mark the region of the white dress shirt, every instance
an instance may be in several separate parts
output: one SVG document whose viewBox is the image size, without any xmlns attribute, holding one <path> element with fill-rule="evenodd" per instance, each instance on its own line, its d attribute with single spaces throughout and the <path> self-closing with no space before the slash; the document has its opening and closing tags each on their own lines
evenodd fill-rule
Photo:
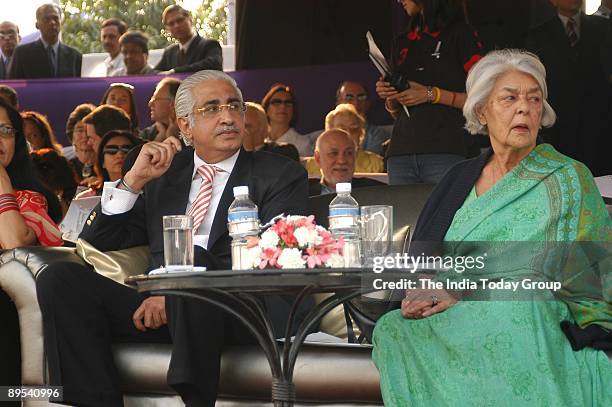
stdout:
<svg viewBox="0 0 612 407">
<path fill-rule="evenodd" d="M 210 232 L 219 202 L 238 157 L 240 149 L 235 154 L 224 160 L 213 165 L 224 171 L 217 171 L 213 181 L 213 188 L 211 200 L 205 216 L 199 228 L 194 231 L 194 236 L 193 240 L 195 245 L 207 248 Z M 117 188 L 119 181 L 114 182 L 105 182 L 101 199 L 101 206 L 102 212 L 106 215 L 113 215 L 125 213 L 132 209 L 139 195 Z M 194 168 L 187 206 L 183 213 L 186 213 L 196 198 L 202 182 L 202 178 L 197 171 L 200 166 L 205 163 L 194 151 Z"/>
<path fill-rule="evenodd" d="M 289 128 L 285 133 L 276 140 L 276 142 L 283 142 L 287 143 L 292 144 L 296 147 L 299 153 L 300 157 L 308 156 L 310 152 L 310 139 L 306 136 L 299 133 L 293 128 Z"/>
</svg>

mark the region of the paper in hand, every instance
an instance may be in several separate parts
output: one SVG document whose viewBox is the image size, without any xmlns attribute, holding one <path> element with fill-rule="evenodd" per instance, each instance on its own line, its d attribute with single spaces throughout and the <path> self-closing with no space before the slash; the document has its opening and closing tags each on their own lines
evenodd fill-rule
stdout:
<svg viewBox="0 0 612 407">
<path fill-rule="evenodd" d="M 374 40 L 372 35 L 369 30 L 366 35 L 367 43 L 368 41 L 369 56 L 375 66 L 380 73 L 383 78 L 387 77 L 391 75 L 391 70 L 389 64 L 377 45 Z M 408 108 L 404 105 L 402 105 L 404 111 L 409 118 L 410 116 Z"/>
</svg>

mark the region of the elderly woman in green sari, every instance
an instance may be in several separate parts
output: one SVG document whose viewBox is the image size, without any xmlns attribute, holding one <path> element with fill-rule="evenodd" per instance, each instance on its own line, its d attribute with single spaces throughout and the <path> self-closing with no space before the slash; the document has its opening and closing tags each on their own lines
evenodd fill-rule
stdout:
<svg viewBox="0 0 612 407">
<path fill-rule="evenodd" d="M 556 116 L 547 99 L 545 68 L 534 54 L 513 50 L 491 52 L 474 66 L 467 78 L 467 98 L 464 108 L 466 127 L 471 133 L 489 135 L 492 148 L 478 157 L 458 164 L 450 170 L 433 192 L 420 217 L 412 241 L 442 242 L 453 247 L 453 255 L 482 254 L 482 243 L 491 250 L 485 269 L 474 272 L 473 277 L 512 282 L 550 279 L 561 282 L 561 290 L 541 292 L 540 299 L 519 300 L 503 296 L 502 291 L 462 292 L 463 300 L 445 290 L 408 292 L 400 310 L 389 312 L 378 321 L 374 334 L 373 358 L 380 372 L 382 392 L 386 406 L 464 405 L 469 406 L 563 406 L 612 405 L 612 365 L 605 353 L 597 349 L 609 346 L 612 326 L 610 245 L 612 240 L 612 222 L 588 169 L 582 164 L 557 152 L 551 145 L 538 143 L 539 128 L 553 126 Z"/>
</svg>

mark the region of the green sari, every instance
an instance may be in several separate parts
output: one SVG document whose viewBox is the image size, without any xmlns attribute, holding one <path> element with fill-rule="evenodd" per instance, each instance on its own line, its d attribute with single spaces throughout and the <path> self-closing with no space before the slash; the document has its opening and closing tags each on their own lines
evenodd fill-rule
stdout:
<svg viewBox="0 0 612 407">
<path fill-rule="evenodd" d="M 553 270 L 555 279 L 562 281 L 561 300 L 537 301 L 502 301 L 493 294 L 485 301 L 461 301 L 446 311 L 420 320 L 404 319 L 398 310 L 388 313 L 378 321 L 374 334 L 373 359 L 380 372 L 381 388 L 386 406 L 589 406 L 612 405 L 612 365 L 604 352 L 589 347 L 575 353 L 558 325 L 564 320 L 574 321 L 582 327 L 596 323 L 607 329 L 612 329 L 611 291 L 612 282 L 609 244 L 612 240 L 612 223 L 590 173 L 585 166 L 558 153 L 550 145 L 538 146 L 510 172 L 478 198 L 474 189 L 456 213 L 444 240 L 451 242 L 534 242 L 530 258 L 500 254 L 494 256 L 487 268 L 488 277 L 517 281 L 534 275 L 534 270 Z M 596 243 L 587 249 L 548 245 L 542 253 L 543 242 L 580 242 Z M 453 255 L 468 255 L 473 245 L 466 244 L 464 253 L 458 244 Z"/>
</svg>

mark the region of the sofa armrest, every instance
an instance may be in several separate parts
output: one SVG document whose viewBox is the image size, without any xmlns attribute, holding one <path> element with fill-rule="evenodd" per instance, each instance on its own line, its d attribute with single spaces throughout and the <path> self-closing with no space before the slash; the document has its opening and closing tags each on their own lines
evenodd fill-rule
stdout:
<svg viewBox="0 0 612 407">
<path fill-rule="evenodd" d="M 16 306 L 19 318 L 22 368 L 22 384 L 27 385 L 41 385 L 45 383 L 44 366 L 44 354 L 42 324 L 42 318 L 37 299 L 35 280 L 36 275 L 51 262 L 68 261 L 83 264 L 82 260 L 76 255 L 73 248 L 43 247 L 28 247 L 9 250 L 0 252 L 0 289 L 7 293 Z"/>
</svg>

